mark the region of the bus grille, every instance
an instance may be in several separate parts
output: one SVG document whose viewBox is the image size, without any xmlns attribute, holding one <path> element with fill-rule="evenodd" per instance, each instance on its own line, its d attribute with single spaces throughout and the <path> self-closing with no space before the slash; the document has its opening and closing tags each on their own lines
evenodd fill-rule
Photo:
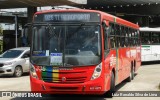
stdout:
<svg viewBox="0 0 160 100">
<path fill-rule="evenodd" d="M 63 83 L 61 84 L 66 83 L 64 84 L 69 83 L 67 84 L 72 83 L 84 83 L 86 81 L 87 77 L 85 76 L 86 74 L 82 72 L 76 72 L 78 73 L 74 72 L 73 73 L 71 72 L 67 72 L 59 73 L 55 73 L 51 72 L 53 73 L 47 72 L 46 73 L 47 75 L 52 74 L 52 76 L 48 76 L 42 75 L 42 77 L 43 81 L 51 83 Z M 54 74 L 57 74 L 59 74 L 55 76 L 57 77 L 54 77 Z"/>
</svg>

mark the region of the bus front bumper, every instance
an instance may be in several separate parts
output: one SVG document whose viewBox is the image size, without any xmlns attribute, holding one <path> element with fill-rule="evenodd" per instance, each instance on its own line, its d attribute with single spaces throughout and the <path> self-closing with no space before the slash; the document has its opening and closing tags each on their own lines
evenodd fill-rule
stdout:
<svg viewBox="0 0 160 100">
<path fill-rule="evenodd" d="M 93 94 L 100 95 L 105 93 L 104 86 L 104 82 L 103 78 L 100 77 L 100 78 L 90 81 L 83 83 L 70 84 L 66 84 L 50 83 L 44 82 L 44 81 L 33 78 L 30 76 L 31 91 L 34 92 L 36 92 L 48 94 Z"/>
</svg>

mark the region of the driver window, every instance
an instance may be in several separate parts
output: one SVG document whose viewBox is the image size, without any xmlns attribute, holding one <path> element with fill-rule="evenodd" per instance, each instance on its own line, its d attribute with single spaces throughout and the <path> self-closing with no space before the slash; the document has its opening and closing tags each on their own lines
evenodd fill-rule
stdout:
<svg viewBox="0 0 160 100">
<path fill-rule="evenodd" d="M 108 34 L 110 30 L 109 31 L 109 27 L 104 23 L 106 22 L 103 23 L 103 27 L 104 39 L 104 49 L 107 50 L 108 48 Z"/>
<path fill-rule="evenodd" d="M 104 37 L 104 44 L 105 56 L 107 55 L 109 51 L 107 50 L 111 49 L 109 47 L 110 42 L 109 44 L 109 36 L 112 30 L 111 31 L 111 26 L 107 26 L 104 21 L 103 25 L 103 29 Z"/>
</svg>

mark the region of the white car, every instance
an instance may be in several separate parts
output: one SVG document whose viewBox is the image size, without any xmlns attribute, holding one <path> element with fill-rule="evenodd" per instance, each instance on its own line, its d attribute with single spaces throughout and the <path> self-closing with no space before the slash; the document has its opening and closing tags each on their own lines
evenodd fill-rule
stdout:
<svg viewBox="0 0 160 100">
<path fill-rule="evenodd" d="M 29 62 L 30 52 L 30 48 L 28 47 L 20 47 L 18 48 L 14 48 L 6 51 L 2 54 L 0 56 L 0 75 L 3 75 L 8 74 L 12 75 L 16 77 L 20 77 L 24 72 L 29 72 Z"/>
</svg>

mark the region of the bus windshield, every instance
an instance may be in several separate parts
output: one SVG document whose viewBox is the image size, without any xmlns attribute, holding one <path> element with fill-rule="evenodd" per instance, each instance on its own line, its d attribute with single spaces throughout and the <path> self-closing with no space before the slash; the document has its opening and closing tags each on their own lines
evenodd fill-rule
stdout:
<svg viewBox="0 0 160 100">
<path fill-rule="evenodd" d="M 99 64 L 101 59 L 101 51 L 100 26 L 96 24 L 94 25 L 95 24 L 89 25 L 82 24 L 78 25 L 45 25 L 47 26 L 38 25 L 33 27 L 32 52 L 31 62 L 34 64 L 38 65 L 51 66 L 57 66 L 61 67 L 72 66 L 82 66 Z"/>
</svg>

